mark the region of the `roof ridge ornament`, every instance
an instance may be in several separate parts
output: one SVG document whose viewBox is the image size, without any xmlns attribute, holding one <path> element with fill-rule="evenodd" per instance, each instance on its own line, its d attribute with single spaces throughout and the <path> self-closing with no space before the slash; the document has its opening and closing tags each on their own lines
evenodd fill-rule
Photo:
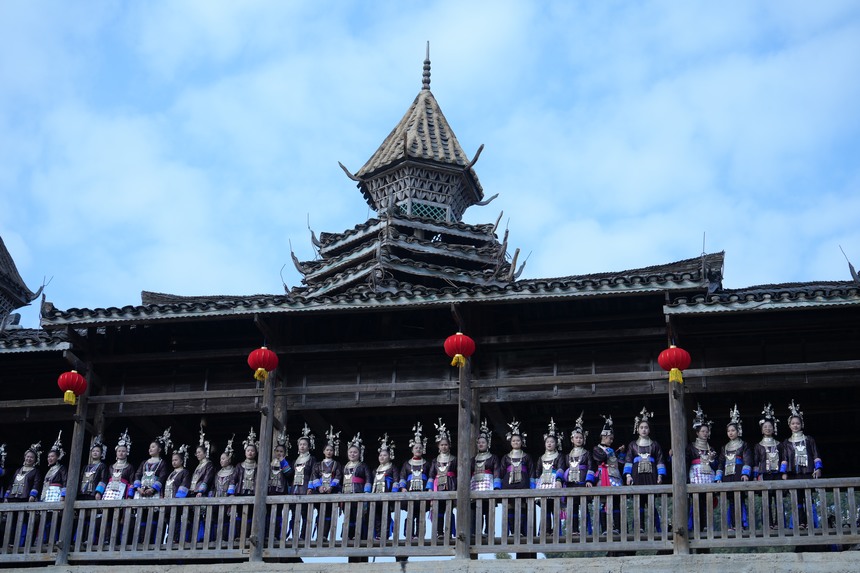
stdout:
<svg viewBox="0 0 860 573">
<path fill-rule="evenodd" d="M 431 63 L 430 60 L 430 44 L 429 39 L 426 44 L 426 55 L 423 64 L 422 89 L 430 90 Z"/>
</svg>

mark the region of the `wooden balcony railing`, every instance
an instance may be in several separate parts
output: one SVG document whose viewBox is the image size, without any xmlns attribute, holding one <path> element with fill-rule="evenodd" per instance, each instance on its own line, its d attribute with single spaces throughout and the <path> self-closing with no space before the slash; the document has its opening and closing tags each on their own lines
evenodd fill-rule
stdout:
<svg viewBox="0 0 860 573">
<path fill-rule="evenodd" d="M 68 547 L 69 562 L 120 561 L 202 561 L 245 560 L 260 542 L 264 559 L 428 556 L 453 557 L 457 543 L 467 543 L 471 554 L 511 552 L 520 553 L 542 552 L 672 550 L 674 531 L 690 527 L 690 548 L 711 548 L 860 544 L 860 477 L 804 481 L 755 482 L 688 486 L 691 509 L 689 523 L 672 524 L 672 490 L 670 485 L 633 487 L 471 492 L 474 526 L 457 522 L 456 492 L 289 496 L 266 497 L 265 537 L 259 541 L 252 533 L 253 497 L 94 501 L 77 501 Z M 54 563 L 61 545 L 60 526 L 63 503 L 0 504 L 0 563 Z"/>
</svg>

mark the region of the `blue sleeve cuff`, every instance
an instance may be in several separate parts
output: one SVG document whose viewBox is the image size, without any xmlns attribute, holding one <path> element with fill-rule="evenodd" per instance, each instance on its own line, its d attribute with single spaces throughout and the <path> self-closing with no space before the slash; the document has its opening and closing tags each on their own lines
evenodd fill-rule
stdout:
<svg viewBox="0 0 860 573">
<path fill-rule="evenodd" d="M 235 493 L 235 486 L 231 484 L 232 485 L 228 486 L 227 494 L 230 495 L 234 495 Z"/>
<path fill-rule="evenodd" d="M 364 493 L 370 493 L 372 490 L 372 486 L 368 483 L 366 483 L 364 487 Z"/>
<path fill-rule="evenodd" d="M 188 488 L 182 486 L 177 490 L 176 497 L 179 498 L 186 498 L 188 495 Z"/>
<path fill-rule="evenodd" d="M 657 464 L 657 471 L 658 475 L 663 476 L 667 474 L 666 470 L 665 465 L 661 464 Z"/>
<path fill-rule="evenodd" d="M 494 478 L 493 483 L 493 489 L 498 490 L 502 489 L 501 488 L 501 479 L 499 478 Z"/>
<path fill-rule="evenodd" d="M 816 459 L 814 462 L 814 469 L 819 470 L 823 468 L 823 465 L 821 460 L 820 459 Z"/>
<path fill-rule="evenodd" d="M 340 485 L 340 481 L 336 479 L 333 479 L 330 481 L 331 487 L 339 487 Z"/>
<path fill-rule="evenodd" d="M 141 486 L 141 482 L 139 480 L 135 480 L 132 485 L 131 487 L 135 489 L 139 488 Z"/>
<path fill-rule="evenodd" d="M 751 468 L 748 466 L 743 466 L 742 471 L 742 475 L 750 476 L 751 474 Z"/>
<path fill-rule="evenodd" d="M 721 481 L 723 477 L 723 470 L 717 470 L 715 478 L 715 481 Z"/>
<path fill-rule="evenodd" d="M 632 472 L 632 463 L 625 463 L 623 470 L 623 472 L 625 475 L 633 473 Z"/>
<path fill-rule="evenodd" d="M 106 484 L 102 483 L 99 483 L 95 489 L 95 492 L 100 494 L 104 494 L 106 488 Z"/>
<path fill-rule="evenodd" d="M 787 462 L 781 462 L 780 467 L 780 473 L 787 473 Z"/>
<path fill-rule="evenodd" d="M 291 469 L 291 467 L 286 459 L 282 459 L 280 463 L 280 468 L 281 466 L 282 471 L 287 472 Z"/>
<path fill-rule="evenodd" d="M 162 485 L 160 482 L 156 481 L 151 488 L 160 493 L 162 489 Z"/>
<path fill-rule="evenodd" d="M 38 498 L 39 497 L 39 493 L 38 490 L 34 489 L 32 489 L 29 493 L 30 496 Z"/>
</svg>

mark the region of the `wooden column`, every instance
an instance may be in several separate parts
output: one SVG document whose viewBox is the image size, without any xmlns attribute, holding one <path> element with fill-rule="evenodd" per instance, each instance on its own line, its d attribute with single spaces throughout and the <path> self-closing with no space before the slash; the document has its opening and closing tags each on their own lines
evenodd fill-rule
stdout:
<svg viewBox="0 0 860 573">
<path fill-rule="evenodd" d="M 67 565 L 69 550 L 71 546 L 74 523 L 74 505 L 80 483 L 82 450 L 83 450 L 86 427 L 87 405 L 91 384 L 89 384 L 86 391 L 78 399 L 75 413 L 73 417 L 74 425 L 71 445 L 69 447 L 69 456 L 66 492 L 60 524 L 56 565 Z M 92 366 L 88 364 L 87 376 L 88 382 L 92 376 Z"/>
<path fill-rule="evenodd" d="M 266 378 L 264 386 L 263 403 L 261 409 L 260 444 L 258 451 L 257 472 L 256 476 L 254 506 L 252 520 L 250 541 L 252 545 L 249 560 L 253 562 L 263 562 L 263 547 L 265 540 L 266 510 L 266 499 L 268 486 L 269 466 L 271 462 L 274 412 L 274 392 L 275 372 L 270 372 Z"/>
<path fill-rule="evenodd" d="M 471 359 L 467 359 L 465 366 L 459 368 L 459 395 L 457 457 L 457 534 L 455 550 L 455 557 L 459 559 L 470 559 L 470 536 L 472 515 L 470 503 L 470 457 L 472 440 L 472 408 L 471 373 Z"/>
<path fill-rule="evenodd" d="M 672 455 L 672 479 L 673 517 L 673 541 L 674 555 L 685 555 L 690 553 L 688 523 L 689 503 L 686 484 L 685 454 L 687 445 L 686 423 L 686 416 L 683 402 L 684 398 L 683 383 L 669 382 L 669 405 Z"/>
</svg>

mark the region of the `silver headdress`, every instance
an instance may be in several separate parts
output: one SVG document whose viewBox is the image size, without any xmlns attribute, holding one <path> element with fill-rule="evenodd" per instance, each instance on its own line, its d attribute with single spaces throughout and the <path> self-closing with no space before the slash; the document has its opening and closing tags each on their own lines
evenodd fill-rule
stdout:
<svg viewBox="0 0 860 573">
<path fill-rule="evenodd" d="M 601 415 L 604 420 L 604 425 L 601 431 L 600 435 L 605 436 L 614 435 L 613 425 L 613 421 L 611 415 L 607 416 Z"/>
<path fill-rule="evenodd" d="M 582 435 L 584 439 L 588 437 L 588 432 L 584 430 L 584 411 L 582 411 L 579 417 L 576 419 L 574 428 L 571 432 L 571 442 L 573 439 L 574 435 L 578 434 Z"/>
<path fill-rule="evenodd" d="M 341 432 L 339 431 L 335 433 L 331 424 L 330 429 L 325 435 L 327 440 L 326 445 L 332 447 L 334 451 L 334 456 L 338 456 L 339 454 L 340 436 Z"/>
<path fill-rule="evenodd" d="M 703 426 L 712 427 L 713 421 L 707 419 L 707 417 L 704 413 L 700 405 L 697 402 L 697 408 L 694 412 L 694 419 L 692 425 L 693 430 L 696 431 Z"/>
<path fill-rule="evenodd" d="M 445 424 L 440 417 L 439 422 L 434 424 L 437 433 L 436 434 L 435 440 L 437 444 L 443 440 L 447 440 L 450 444 L 451 440 L 451 436 L 450 433 L 447 429 Z"/>
<path fill-rule="evenodd" d="M 161 436 L 157 437 L 154 441 L 159 444 L 163 453 L 169 452 L 173 444 L 171 437 L 171 427 L 168 427 Z"/>
<path fill-rule="evenodd" d="M 487 442 L 489 448 L 491 444 L 492 436 L 492 432 L 490 431 L 486 418 L 481 423 L 478 433 L 477 438 L 484 438 Z"/>
<path fill-rule="evenodd" d="M 315 450 L 315 437 L 306 422 L 302 430 L 302 435 L 298 438 L 297 442 L 298 444 L 298 440 L 305 439 L 309 442 L 309 451 Z"/>
<path fill-rule="evenodd" d="M 553 437 L 556 442 L 556 447 L 558 451 L 562 448 L 563 435 L 558 429 L 554 421 L 554 418 L 551 417 L 550 424 L 549 422 L 547 431 L 544 435 L 544 442 L 549 437 Z"/>
<path fill-rule="evenodd" d="M 413 427 L 412 430 L 414 434 L 412 438 L 409 442 L 409 446 L 410 450 L 416 445 L 420 446 L 422 454 L 426 453 L 427 438 L 422 436 L 422 432 L 423 428 L 421 423 L 417 422 Z"/>
<path fill-rule="evenodd" d="M 186 466 L 188 455 L 188 445 L 182 444 L 177 449 L 173 450 L 172 455 L 179 455 L 182 460 L 182 467 Z"/>
<path fill-rule="evenodd" d="M 243 442 L 243 447 L 246 448 L 252 446 L 259 451 L 259 442 L 257 439 L 257 435 L 253 427 L 251 427 L 249 433 L 247 437 Z"/>
<path fill-rule="evenodd" d="M 730 411 L 730 420 L 727 426 L 731 425 L 735 425 L 737 428 L 739 437 L 742 436 L 742 429 L 741 416 L 736 403 Z"/>
<path fill-rule="evenodd" d="M 379 446 L 378 451 L 381 452 L 384 450 L 387 450 L 391 459 L 393 460 L 394 454 L 395 445 L 393 440 L 390 440 L 386 432 L 383 437 L 379 438 Z"/>
<path fill-rule="evenodd" d="M 286 433 L 286 429 L 284 428 L 276 435 L 275 439 L 275 443 L 273 449 L 278 446 L 283 447 L 285 452 L 285 457 L 289 458 L 289 453 L 291 448 L 289 435 Z"/>
<path fill-rule="evenodd" d="M 803 413 L 800 409 L 799 404 L 795 404 L 793 398 L 789 407 L 790 412 L 791 416 L 789 417 L 798 417 L 801 422 L 801 430 L 804 426 Z"/>
<path fill-rule="evenodd" d="M 759 425 L 762 426 L 766 422 L 770 422 L 773 426 L 775 436 L 777 433 L 777 425 L 779 421 L 776 417 L 771 403 L 767 403 L 763 408 L 761 413 L 762 417 L 759 422 Z"/>
<path fill-rule="evenodd" d="M 206 459 L 210 458 L 211 443 L 205 438 L 204 423 L 202 419 L 200 423 L 199 441 L 198 446 L 204 449 Z"/>
<path fill-rule="evenodd" d="M 101 459 L 104 460 L 105 458 L 105 446 L 102 440 L 102 436 L 100 434 L 95 436 L 91 439 L 91 443 L 89 449 L 90 453 L 94 447 L 99 447 L 101 452 Z"/>
<path fill-rule="evenodd" d="M 653 417 L 653 412 L 648 412 L 647 407 L 643 407 L 640 413 L 635 417 L 633 434 L 638 434 L 638 430 L 639 426 L 642 422 L 649 422 L 650 418 Z"/>
<path fill-rule="evenodd" d="M 358 449 L 360 454 L 359 458 L 361 462 L 364 458 L 365 447 L 362 439 L 360 436 L 360 431 L 347 443 L 348 448 L 354 447 Z"/>
<path fill-rule="evenodd" d="M 513 437 L 518 436 L 521 438 L 521 446 L 524 448 L 526 445 L 526 440 L 527 434 L 521 431 L 520 426 L 520 422 L 514 418 L 508 425 L 510 429 L 506 436 L 506 440 L 510 442 Z"/>
<path fill-rule="evenodd" d="M 42 454 L 41 445 L 41 441 L 33 444 L 24 452 L 28 451 L 32 452 L 36 458 L 35 465 L 39 465 L 41 458 L 41 452 Z"/>
<path fill-rule="evenodd" d="M 228 439 L 227 444 L 223 453 L 227 454 L 229 458 L 233 459 L 232 458 L 234 451 L 233 447 L 233 443 L 235 438 L 235 434 L 233 434 L 229 440 Z"/>
<path fill-rule="evenodd" d="M 62 431 L 60 431 L 57 438 L 52 446 L 49 451 L 57 453 L 57 461 L 61 460 L 65 454 L 64 448 L 63 450 L 61 439 Z"/>
<path fill-rule="evenodd" d="M 128 453 L 131 454 L 131 449 L 132 441 L 128 433 L 128 428 L 126 428 L 123 433 L 121 433 L 119 437 L 116 445 L 115 450 L 121 447 L 125 447 Z"/>
<path fill-rule="evenodd" d="M 7 456 L 6 443 L 2 443 L 1 445 L 0 443 L 0 468 L 4 468 L 5 466 L 6 458 Z"/>
</svg>

